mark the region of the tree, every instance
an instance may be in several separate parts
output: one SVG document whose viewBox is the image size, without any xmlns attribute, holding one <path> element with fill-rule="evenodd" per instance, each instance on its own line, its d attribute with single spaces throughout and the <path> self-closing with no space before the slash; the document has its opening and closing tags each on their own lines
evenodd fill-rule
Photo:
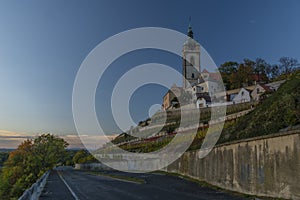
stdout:
<svg viewBox="0 0 300 200">
<path fill-rule="evenodd" d="M 266 73 L 269 79 L 269 80 L 273 80 L 280 75 L 279 68 L 279 66 L 275 64 L 273 65 L 268 65 L 266 69 Z"/>
<path fill-rule="evenodd" d="M 0 152 L 0 168 L 8 158 L 9 153 L 7 152 Z"/>
<path fill-rule="evenodd" d="M 85 163 L 98 162 L 98 160 L 91 154 L 86 150 L 82 149 L 83 150 L 80 150 L 75 154 L 73 158 L 73 162 L 78 164 Z"/>
<path fill-rule="evenodd" d="M 237 72 L 237 69 L 239 65 L 237 62 L 230 61 L 222 64 L 218 69 L 222 77 L 224 85 L 228 91 L 228 89 L 233 89 L 230 81 L 232 77 L 231 76 Z"/>
<path fill-rule="evenodd" d="M 270 63 L 269 65 L 264 59 L 258 58 L 257 58 L 255 62 L 255 66 L 254 70 L 255 74 L 257 77 L 257 81 L 260 82 L 268 82 L 269 79 L 267 75 L 267 71 L 270 67 Z"/>
<path fill-rule="evenodd" d="M 20 144 L 16 150 L 10 153 L 8 159 L 5 163 L 0 179 L 0 199 L 6 199 L 15 198 L 21 195 L 25 189 L 29 187 L 46 171 L 53 168 L 65 155 L 65 148 L 69 145 L 64 140 L 58 137 L 54 136 L 50 134 L 44 134 L 33 140 L 31 139 L 26 140 Z"/>
<path fill-rule="evenodd" d="M 88 156 L 88 152 L 86 150 L 82 149 L 80 150 L 75 154 L 73 158 L 73 162 L 78 164 L 83 163 L 87 160 L 84 159 Z"/>
<path fill-rule="evenodd" d="M 279 66 L 281 70 L 281 73 L 284 74 L 289 74 L 295 71 L 299 66 L 299 64 L 297 60 L 293 58 L 287 57 L 283 57 L 279 59 L 279 64 L 280 62 Z"/>
<path fill-rule="evenodd" d="M 245 62 L 240 64 L 238 68 L 236 73 L 232 74 L 230 77 L 230 81 L 232 85 L 233 88 L 238 88 L 246 86 L 253 84 L 253 82 L 254 80 L 252 75 L 254 74 L 254 67 L 255 63 L 252 61 L 245 59 Z"/>
<path fill-rule="evenodd" d="M 63 159 L 66 155 L 66 153 L 65 149 L 68 145 L 68 143 L 62 139 L 50 134 L 43 134 L 34 140 L 34 151 L 36 155 L 37 160 L 40 164 L 42 169 L 43 169 L 47 170 L 52 168 L 58 163 L 63 161 Z"/>
<path fill-rule="evenodd" d="M 225 74 L 228 75 L 232 73 L 235 73 L 237 70 L 239 64 L 237 62 L 229 61 L 230 62 L 226 62 L 221 65 L 218 69 L 221 74 Z"/>
<path fill-rule="evenodd" d="M 30 157 L 33 153 L 33 145 L 32 140 L 26 140 L 20 144 L 16 150 L 10 153 L 8 159 L 5 163 L 1 176 L 0 189 L 0 197 L 5 198 L 3 199 L 8 199 L 14 195 L 10 192 L 12 191 L 14 187 L 18 187 L 19 188 L 18 192 L 15 188 L 14 193 L 19 196 L 22 192 L 23 188 L 27 186 L 27 183 L 23 183 L 21 187 L 20 183 L 16 186 L 17 181 L 21 178 L 26 174 L 27 176 L 26 170 L 28 167 L 28 161 Z"/>
<path fill-rule="evenodd" d="M 77 150 L 73 150 L 69 149 L 67 151 L 66 149 L 66 154 L 63 158 L 62 163 L 62 165 L 70 166 L 74 166 L 73 158 L 74 156 L 77 152 Z"/>
</svg>

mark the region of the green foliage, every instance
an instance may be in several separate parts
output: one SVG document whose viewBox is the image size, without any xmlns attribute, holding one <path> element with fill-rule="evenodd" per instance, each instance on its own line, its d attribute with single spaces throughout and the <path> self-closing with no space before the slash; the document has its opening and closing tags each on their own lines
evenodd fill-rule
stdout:
<svg viewBox="0 0 300 200">
<path fill-rule="evenodd" d="M 78 151 L 79 150 L 75 150 L 67 149 L 64 157 L 62 158 L 61 163 L 62 165 L 69 166 L 74 166 L 73 158 L 74 156 Z"/>
<path fill-rule="evenodd" d="M 125 132 L 121 134 L 115 138 L 111 141 L 113 144 L 116 144 L 128 141 L 135 139 L 137 138 L 132 136 L 131 135 L 126 133 L 127 132 Z"/>
<path fill-rule="evenodd" d="M 237 69 L 239 64 L 236 62 L 227 62 L 223 63 L 219 68 L 219 71 L 222 76 L 223 81 L 224 85 L 226 88 L 227 89 L 232 89 L 231 80 L 231 75 L 237 72 Z"/>
<path fill-rule="evenodd" d="M 62 139 L 57 137 L 50 134 L 44 134 L 33 140 L 27 140 L 21 143 L 16 150 L 10 153 L 8 158 L 3 167 L 0 179 L 0 199 L 13 199 L 20 196 L 23 192 L 33 184 L 43 173 L 52 168 L 65 156 L 65 149 L 68 144 Z"/>
<path fill-rule="evenodd" d="M 8 159 L 9 152 L 0 151 L 0 167 L 3 166 L 4 162 Z"/>
<path fill-rule="evenodd" d="M 88 152 L 87 151 L 82 149 L 83 150 L 80 150 L 75 154 L 73 158 L 73 162 L 76 163 L 81 164 L 79 163 L 84 163 L 85 159 L 88 155 Z"/>
<path fill-rule="evenodd" d="M 282 85 L 277 92 L 272 95 L 261 104 L 253 111 L 247 115 L 237 120 L 237 122 L 225 129 L 224 129 L 221 137 L 219 143 L 240 139 L 242 139 L 264 135 L 275 133 L 285 128 L 293 126 L 300 123 L 300 81 L 300 70 L 291 76 L 287 82 Z"/>
<path fill-rule="evenodd" d="M 75 154 L 73 158 L 73 162 L 79 164 L 83 163 L 87 163 L 98 162 L 98 160 L 86 150 L 82 149 L 83 150 L 80 150 Z"/>
<path fill-rule="evenodd" d="M 152 152 L 160 149 L 168 144 L 173 138 L 173 136 L 164 136 L 158 140 L 152 141 L 133 143 L 128 143 L 119 146 L 126 151 L 135 152 L 144 152 L 142 153 Z M 165 132 L 170 133 L 176 131 L 180 124 L 181 113 L 180 110 L 168 110 L 167 113 L 167 119 L 165 124 L 161 130 L 161 132 Z M 256 103 L 244 103 L 240 104 L 236 104 L 228 106 L 226 113 L 227 115 L 237 113 L 246 110 L 248 110 L 256 105 Z M 192 150 L 200 148 L 207 132 L 207 128 L 201 127 L 198 131 L 196 136 L 193 142 L 188 150 Z M 200 123 L 207 124 L 211 117 L 211 108 L 200 108 Z M 180 142 L 185 142 L 190 140 L 189 136 L 180 138 Z M 150 135 L 144 132 L 150 131 L 148 130 L 142 131 L 138 133 L 139 136 L 144 135 Z M 152 121 L 158 121 L 157 117 L 159 117 L 158 113 Z M 124 133 L 116 137 L 121 139 L 124 135 Z M 106 153 L 113 151 L 113 147 L 112 149 L 108 149 Z M 113 143 L 117 144 L 120 140 L 118 139 Z"/>
<path fill-rule="evenodd" d="M 61 138 L 56 137 L 50 134 L 45 134 L 40 136 L 34 140 L 34 150 L 35 154 L 36 154 L 34 158 L 38 161 L 41 166 L 42 169 L 46 169 L 47 170 L 53 168 L 57 163 L 62 162 L 62 161 L 66 154 L 65 148 L 69 145 Z"/>
<path fill-rule="evenodd" d="M 270 81 L 281 80 L 285 79 L 298 69 L 300 65 L 296 59 L 287 57 L 283 57 L 279 59 L 279 63 L 272 65 L 268 63 L 264 60 L 258 57 L 255 61 L 248 59 L 244 59 L 244 61 L 240 63 L 230 61 L 225 63 L 221 65 L 218 69 L 221 75 L 225 86 L 227 90 L 232 89 L 243 87 L 246 85 L 253 85 L 255 81 L 265 83 Z"/>
</svg>

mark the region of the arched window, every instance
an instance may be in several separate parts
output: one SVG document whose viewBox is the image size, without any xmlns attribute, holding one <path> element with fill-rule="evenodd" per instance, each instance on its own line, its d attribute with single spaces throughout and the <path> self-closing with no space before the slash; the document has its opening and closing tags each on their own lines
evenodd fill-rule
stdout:
<svg viewBox="0 0 300 200">
<path fill-rule="evenodd" d="M 191 78 L 195 78 L 194 73 L 192 73 Z"/>
</svg>

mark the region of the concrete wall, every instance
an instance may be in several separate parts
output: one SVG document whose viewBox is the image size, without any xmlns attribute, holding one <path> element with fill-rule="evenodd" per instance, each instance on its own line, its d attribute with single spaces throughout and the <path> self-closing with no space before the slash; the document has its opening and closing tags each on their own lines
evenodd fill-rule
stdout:
<svg viewBox="0 0 300 200">
<path fill-rule="evenodd" d="M 109 170 L 112 169 L 107 166 L 101 163 L 84 163 L 82 164 L 75 164 L 75 169 L 88 170 Z"/>
<path fill-rule="evenodd" d="M 222 188 L 248 194 L 262 196 L 276 197 L 290 199 L 300 199 L 300 130 L 289 132 L 281 133 L 264 137 L 255 138 L 233 143 L 230 143 L 215 147 L 205 158 L 199 160 L 199 151 L 186 152 L 183 156 L 171 165 L 167 167 L 166 171 L 180 173 L 204 181 Z"/>
</svg>

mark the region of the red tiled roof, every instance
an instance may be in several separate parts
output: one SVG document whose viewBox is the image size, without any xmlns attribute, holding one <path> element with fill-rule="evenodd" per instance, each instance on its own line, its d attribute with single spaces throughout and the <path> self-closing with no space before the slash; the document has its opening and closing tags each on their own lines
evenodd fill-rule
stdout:
<svg viewBox="0 0 300 200">
<path fill-rule="evenodd" d="M 259 74 L 254 74 L 252 75 L 251 76 L 251 77 L 253 80 L 258 82 L 262 80 L 266 79 L 266 75 L 262 74 L 258 75 Z"/>
<path fill-rule="evenodd" d="M 202 73 L 210 73 L 205 69 L 203 69 Z"/>
<path fill-rule="evenodd" d="M 218 73 L 210 73 L 210 77 L 215 80 L 218 81 L 222 80 L 221 79 L 221 75 Z"/>
</svg>

